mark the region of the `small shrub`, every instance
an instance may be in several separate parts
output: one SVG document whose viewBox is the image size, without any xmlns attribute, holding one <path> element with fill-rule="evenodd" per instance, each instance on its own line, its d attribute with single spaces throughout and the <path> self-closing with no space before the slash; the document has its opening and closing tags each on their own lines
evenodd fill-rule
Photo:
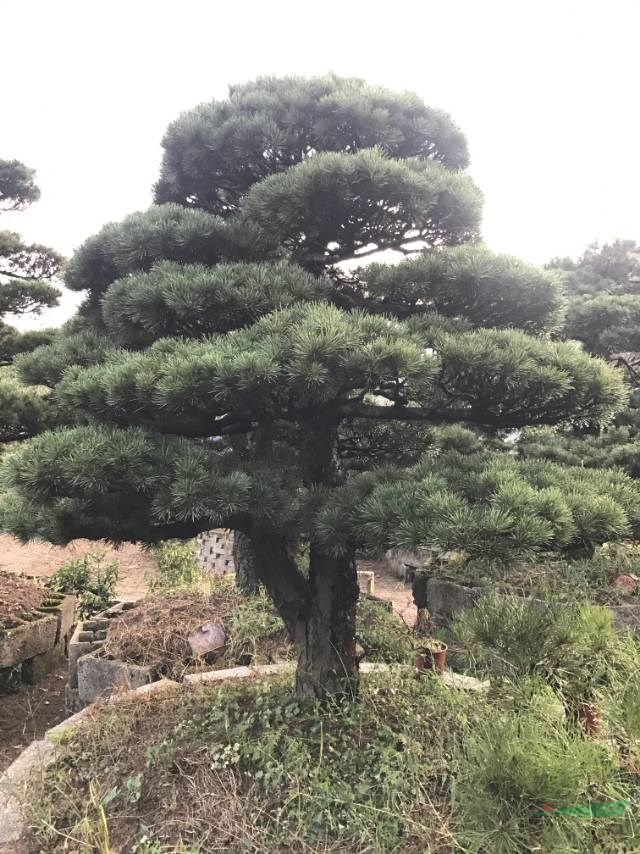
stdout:
<svg viewBox="0 0 640 854">
<path fill-rule="evenodd" d="M 225 624 L 229 640 L 225 658 L 234 664 L 255 663 L 253 664 L 269 663 L 292 657 L 294 650 L 288 639 L 284 624 L 264 589 L 260 588 L 257 594 L 247 597 L 240 601 L 235 611 Z"/>
<path fill-rule="evenodd" d="M 196 559 L 196 545 L 194 541 L 167 540 L 161 543 L 153 549 L 157 564 L 157 573 L 146 580 L 150 592 L 174 592 L 200 586 L 203 580 L 202 571 Z"/>
<path fill-rule="evenodd" d="M 466 851 L 505 854 L 532 850 L 551 851 L 580 851 L 601 850 L 594 845 L 593 821 L 552 814 L 555 807 L 577 806 L 628 798 L 631 790 L 620 778 L 612 758 L 602 745 L 528 711 L 513 715 L 502 715 L 487 721 L 466 741 L 458 756 L 460 765 L 455 790 L 455 811 L 459 830 L 458 838 Z M 624 821 L 615 828 L 617 843 L 630 838 L 633 828 L 625 827 Z M 614 847 L 610 850 L 632 850 L 624 847 Z"/>
<path fill-rule="evenodd" d="M 118 563 L 115 559 L 105 563 L 106 555 L 101 552 L 88 554 L 70 561 L 58 568 L 51 578 L 50 585 L 56 591 L 75 594 L 78 598 L 78 605 L 77 610 L 80 618 L 84 619 L 107 608 L 114 595 L 119 573 Z"/>
<path fill-rule="evenodd" d="M 394 663 L 411 663 L 414 656 L 414 646 L 411 632 L 402 619 L 387 610 L 381 602 L 361 595 L 357 607 L 356 638 L 364 649 L 367 660 Z"/>
<path fill-rule="evenodd" d="M 453 624 L 453 635 L 481 670 L 492 674 L 513 677 L 529 676 L 542 669 L 552 667 L 560 649 L 566 647 L 570 640 L 572 625 L 571 612 L 561 605 L 537 602 L 519 597 L 503 597 L 495 595 L 484 595 L 475 605 L 460 616 Z"/>
</svg>

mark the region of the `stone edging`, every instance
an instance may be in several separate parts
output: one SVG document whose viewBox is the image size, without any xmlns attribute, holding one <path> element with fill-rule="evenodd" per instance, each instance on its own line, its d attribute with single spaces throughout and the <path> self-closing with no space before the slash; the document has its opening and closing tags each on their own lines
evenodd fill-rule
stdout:
<svg viewBox="0 0 640 854">
<path fill-rule="evenodd" d="M 23 837 L 27 829 L 22 818 L 21 801 L 27 792 L 32 774 L 42 773 L 53 760 L 56 740 L 66 731 L 89 720 L 96 712 L 95 705 L 89 705 L 46 732 L 44 738 L 29 745 L 5 771 L 0 777 L 0 854 L 14 854 L 16 845 Z M 105 701 L 106 705 L 114 705 L 120 702 L 137 697 L 147 697 L 151 700 L 156 696 L 213 682 L 238 679 L 267 677 L 295 671 L 295 662 L 286 662 L 280 664 L 245 666 L 186 675 L 180 683 L 172 680 L 164 679 L 144 685 L 135 689 L 113 695 Z M 487 690 L 489 682 L 480 682 L 474 678 L 446 671 L 441 677 L 446 687 L 470 690 Z M 383 663 L 362 662 L 360 666 L 360 673 L 384 672 L 390 670 L 390 665 Z M 397 665 L 403 669 L 411 670 L 411 665 Z"/>
</svg>

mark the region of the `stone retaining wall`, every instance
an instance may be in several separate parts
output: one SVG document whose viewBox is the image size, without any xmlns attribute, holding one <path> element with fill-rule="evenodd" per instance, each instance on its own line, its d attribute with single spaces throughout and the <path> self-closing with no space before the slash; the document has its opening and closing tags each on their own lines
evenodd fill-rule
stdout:
<svg viewBox="0 0 640 854">
<path fill-rule="evenodd" d="M 57 667 L 64 660 L 75 618 L 75 596 L 49 592 L 42 605 L 35 610 L 33 618 L 22 618 L 16 626 L 6 630 L 0 637 L 0 693 L 13 693 L 19 690 L 22 683 L 33 684 Z"/>
<path fill-rule="evenodd" d="M 83 708 L 97 699 L 106 696 L 119 689 L 134 689 L 156 680 L 156 675 L 153 668 L 132 664 L 104 656 L 101 651 L 106 639 L 110 621 L 137 605 L 135 601 L 114 601 L 108 609 L 100 614 L 78 623 L 69 643 L 68 664 L 68 683 L 65 689 L 65 710 L 70 714 Z M 358 571 L 358 582 L 361 590 L 365 596 L 372 596 L 375 588 L 375 574 L 371 571 Z"/>
<path fill-rule="evenodd" d="M 465 586 L 447 579 L 438 578 L 431 576 L 426 579 L 426 600 L 430 623 L 435 627 L 449 627 L 454 618 L 473 605 L 487 589 L 479 586 Z M 640 639 L 640 604 L 624 603 L 624 604 L 609 606 L 614 616 L 614 625 L 617 630 L 631 629 Z M 510 596 L 518 596 L 517 592 L 497 594 L 506 598 Z M 543 605 L 541 600 L 529 599 Z"/>
<path fill-rule="evenodd" d="M 79 677 L 79 663 L 82 657 L 95 653 L 104 645 L 110 621 L 135 606 L 135 602 L 113 600 L 107 610 L 93 617 L 80 621 L 77 625 L 68 645 L 68 682 L 65 688 L 65 708 L 68 713 L 76 712 L 98 696 L 92 694 L 89 684 L 80 686 Z M 89 678 L 89 668 L 82 670 L 83 677 Z"/>
</svg>

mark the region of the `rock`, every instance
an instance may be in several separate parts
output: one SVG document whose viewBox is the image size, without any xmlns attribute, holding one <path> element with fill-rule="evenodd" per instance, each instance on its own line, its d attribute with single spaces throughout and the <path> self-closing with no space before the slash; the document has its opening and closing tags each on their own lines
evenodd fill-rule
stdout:
<svg viewBox="0 0 640 854">
<path fill-rule="evenodd" d="M 214 623 L 210 622 L 200 627 L 196 632 L 188 637 L 188 640 L 194 657 L 201 657 L 207 654 L 223 647 L 226 642 L 226 636 L 222 627 Z"/>
<path fill-rule="evenodd" d="M 628 575 L 617 575 L 612 582 L 612 586 L 617 588 L 628 594 L 632 594 L 637 590 L 638 582 L 634 576 Z"/>
<path fill-rule="evenodd" d="M 18 693 L 21 687 L 22 681 L 22 663 L 12 667 L 0 668 L 0 696 Z"/>
</svg>

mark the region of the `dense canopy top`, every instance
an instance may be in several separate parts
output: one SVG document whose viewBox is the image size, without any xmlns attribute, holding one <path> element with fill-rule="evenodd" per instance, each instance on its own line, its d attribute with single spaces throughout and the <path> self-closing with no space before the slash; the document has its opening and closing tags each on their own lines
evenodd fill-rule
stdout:
<svg viewBox="0 0 640 854">
<path fill-rule="evenodd" d="M 173 202 L 227 216 L 237 210 L 241 197 L 256 183 L 271 175 L 282 172 L 321 151 L 352 153 L 377 145 L 389 156 L 400 158 L 416 157 L 435 160 L 454 170 L 465 168 L 468 162 L 467 146 L 463 135 L 445 113 L 425 106 L 417 96 L 407 93 L 402 95 L 368 85 L 362 80 L 329 75 L 323 78 L 261 78 L 251 83 L 231 88 L 229 100 L 202 105 L 184 114 L 170 126 L 163 141 L 164 154 L 160 179 L 156 187 L 156 202 Z"/>
</svg>

